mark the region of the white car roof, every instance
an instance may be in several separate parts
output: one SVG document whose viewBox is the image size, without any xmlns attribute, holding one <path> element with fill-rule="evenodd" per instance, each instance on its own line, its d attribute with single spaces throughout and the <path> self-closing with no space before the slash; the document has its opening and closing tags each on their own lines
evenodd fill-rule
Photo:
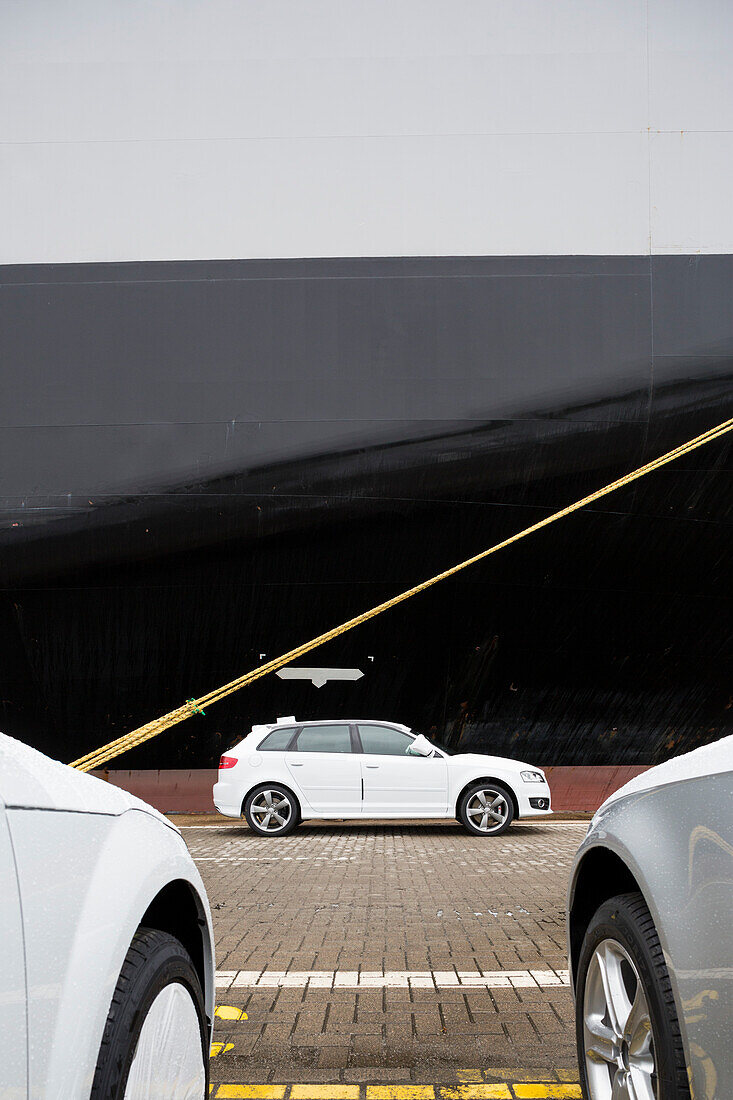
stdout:
<svg viewBox="0 0 733 1100">
<path fill-rule="evenodd" d="M 158 818 L 171 828 L 175 828 L 163 815 L 143 801 L 114 785 L 72 768 L 47 756 L 18 740 L 0 733 L 0 797 L 7 807 L 119 815 L 130 809 L 142 810 Z"/>
<path fill-rule="evenodd" d="M 610 796 L 602 805 L 601 810 L 618 799 L 630 794 L 646 791 L 677 782 L 733 771 L 733 734 L 682 755 L 673 758 L 635 777 Z"/>
<path fill-rule="evenodd" d="M 278 728 L 287 728 L 317 725 L 342 724 L 382 725 L 397 729 L 408 734 L 415 733 L 411 728 L 398 722 L 380 719 L 351 718 L 302 720 L 298 720 L 293 716 L 285 718 L 280 718 L 271 723 L 253 725 L 249 735 L 263 734 Z"/>
</svg>

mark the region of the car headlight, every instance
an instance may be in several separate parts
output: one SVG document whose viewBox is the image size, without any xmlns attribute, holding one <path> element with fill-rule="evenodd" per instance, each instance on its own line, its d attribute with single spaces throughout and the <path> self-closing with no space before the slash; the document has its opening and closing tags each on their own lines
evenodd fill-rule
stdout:
<svg viewBox="0 0 733 1100">
<path fill-rule="evenodd" d="M 538 771 L 523 771 L 520 773 L 523 781 L 529 783 L 545 783 L 546 781 L 544 774 Z"/>
</svg>

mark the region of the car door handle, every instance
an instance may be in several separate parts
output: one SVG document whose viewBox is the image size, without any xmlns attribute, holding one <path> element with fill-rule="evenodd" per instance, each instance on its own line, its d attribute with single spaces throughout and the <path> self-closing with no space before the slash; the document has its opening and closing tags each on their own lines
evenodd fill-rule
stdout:
<svg viewBox="0 0 733 1100">
<path fill-rule="evenodd" d="M 300 767 L 304 766 L 304 762 L 291 762 L 290 766 L 293 767 Z"/>
<path fill-rule="evenodd" d="M 366 764 L 365 767 L 371 769 L 378 769 L 379 767 L 379 765 L 374 765 Z"/>
</svg>

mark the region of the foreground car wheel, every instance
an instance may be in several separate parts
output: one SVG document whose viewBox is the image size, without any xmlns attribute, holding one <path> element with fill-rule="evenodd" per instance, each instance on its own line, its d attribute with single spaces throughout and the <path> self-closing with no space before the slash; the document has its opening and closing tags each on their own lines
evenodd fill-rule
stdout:
<svg viewBox="0 0 733 1100">
<path fill-rule="evenodd" d="M 299 821 L 299 809 L 295 797 L 284 787 L 274 784 L 268 784 L 257 788 L 246 798 L 244 809 L 244 814 L 250 828 L 259 835 L 280 836 L 290 833 Z"/>
<path fill-rule="evenodd" d="M 93 1083 L 90 1100 L 200 1100 L 208 1094 L 208 1038 L 201 985 L 189 954 L 180 942 L 171 935 L 154 929 L 140 928 L 134 938 L 123 964 L 107 1018 Z"/>
<path fill-rule="evenodd" d="M 470 832 L 479 835 L 498 835 L 506 831 L 514 818 L 513 800 L 508 790 L 499 783 L 476 783 L 466 791 L 460 802 L 458 815 L 459 819 Z"/>
<path fill-rule="evenodd" d="M 576 1029 L 581 1079 L 587 1100 L 690 1100 L 681 1036 L 667 968 L 652 918 L 640 893 L 628 893 L 612 898 L 600 907 L 592 919 L 585 936 L 579 957 L 576 996 Z"/>
</svg>

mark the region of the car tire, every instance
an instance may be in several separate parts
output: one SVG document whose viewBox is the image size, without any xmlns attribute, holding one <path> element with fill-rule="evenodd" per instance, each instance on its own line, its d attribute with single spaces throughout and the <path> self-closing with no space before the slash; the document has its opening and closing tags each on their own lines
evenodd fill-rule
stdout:
<svg viewBox="0 0 733 1100">
<path fill-rule="evenodd" d="M 514 818 L 514 803 L 510 791 L 500 783 L 491 781 L 480 781 L 470 786 L 460 798 L 458 812 L 458 819 L 471 834 L 485 837 L 501 835 L 508 829 Z"/>
<path fill-rule="evenodd" d="M 107 1017 L 89 1100 L 143 1100 L 155 1096 L 157 1100 L 199 1100 L 208 1095 L 208 1030 L 200 981 L 188 951 L 175 937 L 156 929 L 139 927 L 123 963 Z"/>
<path fill-rule="evenodd" d="M 247 795 L 244 805 L 244 816 L 251 830 L 259 836 L 278 837 L 287 835 L 295 829 L 300 819 L 300 807 L 292 791 L 277 783 L 261 784 Z"/>
<path fill-rule="evenodd" d="M 640 892 L 620 894 L 603 903 L 592 918 L 582 942 L 577 969 L 576 996 L 576 1037 L 583 1095 L 590 1100 L 605 1100 L 610 1096 L 658 1095 L 659 1100 L 689 1100 L 690 1092 L 678 1017 L 668 972 L 654 922 Z M 625 1083 L 628 1078 L 639 1083 L 635 1093 Z M 642 1081 L 648 1090 L 640 1091 Z"/>
</svg>

